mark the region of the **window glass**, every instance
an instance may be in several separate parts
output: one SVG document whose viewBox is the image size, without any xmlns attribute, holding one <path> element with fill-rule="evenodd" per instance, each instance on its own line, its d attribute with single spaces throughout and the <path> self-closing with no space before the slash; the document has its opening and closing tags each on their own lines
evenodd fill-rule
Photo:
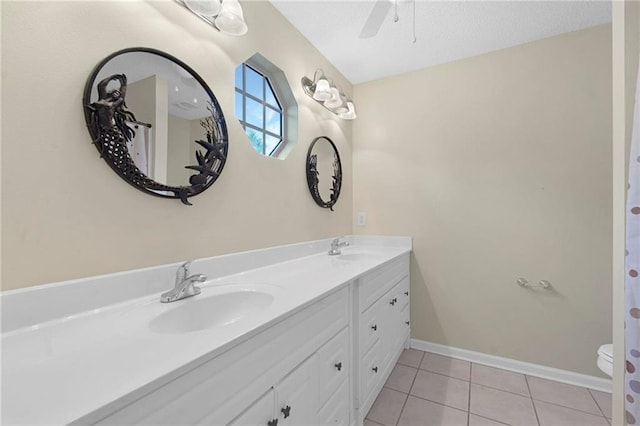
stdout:
<svg viewBox="0 0 640 426">
<path fill-rule="evenodd" d="M 263 76 L 251 68 L 245 65 L 245 74 L 246 92 L 251 95 L 259 99 L 264 99 L 264 80 Z"/>
<path fill-rule="evenodd" d="M 281 124 L 282 120 L 280 112 L 275 110 L 270 107 L 266 107 L 265 120 L 266 118 L 266 124 L 265 126 L 267 131 L 272 133 L 276 135 L 281 135 Z"/>
<path fill-rule="evenodd" d="M 269 76 L 243 62 L 235 70 L 235 114 L 242 125 L 253 147 L 258 153 L 269 156 L 277 154 L 278 148 L 285 139 L 284 130 L 284 113 L 276 91 L 269 80 Z"/>
<path fill-rule="evenodd" d="M 245 117 L 246 123 L 262 129 L 264 128 L 264 108 L 262 104 L 252 99 L 253 98 L 245 97 L 246 104 Z"/>
<path fill-rule="evenodd" d="M 277 100 L 274 92 L 268 80 L 267 79 L 267 84 L 265 88 L 265 100 L 267 104 L 276 108 L 277 109 L 281 109 L 281 105 L 280 104 Z"/>
<path fill-rule="evenodd" d="M 273 155 L 274 152 L 280 144 L 282 139 L 269 135 L 266 136 L 265 145 L 265 154 L 268 155 Z"/>
</svg>

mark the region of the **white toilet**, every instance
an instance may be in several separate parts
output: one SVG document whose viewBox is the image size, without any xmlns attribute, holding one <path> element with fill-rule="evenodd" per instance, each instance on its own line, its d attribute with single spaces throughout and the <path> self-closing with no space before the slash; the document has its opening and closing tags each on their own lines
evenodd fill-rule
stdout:
<svg viewBox="0 0 640 426">
<path fill-rule="evenodd" d="M 613 366 L 613 344 L 604 344 L 598 349 L 597 354 L 598 352 L 597 366 L 606 374 L 612 378 Z"/>
</svg>

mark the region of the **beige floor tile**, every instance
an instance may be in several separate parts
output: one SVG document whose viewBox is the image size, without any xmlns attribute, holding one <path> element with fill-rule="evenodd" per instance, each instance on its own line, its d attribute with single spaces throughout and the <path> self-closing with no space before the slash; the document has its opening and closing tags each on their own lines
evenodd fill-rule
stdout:
<svg viewBox="0 0 640 426">
<path fill-rule="evenodd" d="M 391 389 L 383 388 L 366 417 L 372 421 L 387 426 L 391 426 L 396 424 L 400 415 L 407 396 L 406 394 Z"/>
<path fill-rule="evenodd" d="M 505 424 L 506 423 L 502 423 L 482 417 L 478 416 L 474 414 L 470 414 L 469 419 L 469 426 L 504 426 Z"/>
<path fill-rule="evenodd" d="M 531 398 L 522 396 L 507 392 L 486 387 L 471 383 L 470 402 L 470 412 L 481 416 L 487 418 L 512 425 L 525 426 L 537 426 L 538 424 Z"/>
<path fill-rule="evenodd" d="M 396 364 L 391 373 L 384 386 L 404 393 L 409 393 L 415 377 L 418 370 L 415 368 L 400 364 Z"/>
<path fill-rule="evenodd" d="M 398 426 L 467 426 L 467 412 L 448 407 L 418 398 L 414 397 L 410 395 L 407 400 L 406 404 L 398 423 Z"/>
<path fill-rule="evenodd" d="M 573 409 L 587 412 L 596 415 L 602 414 L 594 399 L 586 388 L 566 384 L 531 376 L 526 376 L 528 381 L 532 396 L 535 399 L 552 403 L 552 404 L 559 405 Z"/>
<path fill-rule="evenodd" d="M 466 411 L 468 409 L 469 387 L 469 382 L 442 375 L 421 370 L 419 369 L 410 392 L 412 395 L 435 402 Z"/>
<path fill-rule="evenodd" d="M 471 362 L 460 360 L 432 353 L 425 353 L 420 367 L 421 369 L 442 374 L 464 380 L 469 380 L 470 378 Z"/>
<path fill-rule="evenodd" d="M 604 415 L 608 418 L 612 418 L 611 401 L 612 395 L 609 393 L 593 390 L 589 389 L 589 391 L 593 396 Z"/>
<path fill-rule="evenodd" d="M 363 423 L 363 426 L 383 426 L 378 423 L 376 423 L 368 419 L 365 419 Z"/>
<path fill-rule="evenodd" d="M 405 349 L 399 358 L 398 363 L 412 367 L 419 368 L 421 362 L 424 354 L 424 352 L 416 349 Z"/>
<path fill-rule="evenodd" d="M 471 369 L 471 382 L 474 383 L 525 396 L 530 396 L 525 377 L 523 374 L 508 371 L 479 364 L 473 363 Z"/>
<path fill-rule="evenodd" d="M 604 417 L 592 415 L 581 411 L 574 410 L 540 401 L 536 400 L 534 402 L 540 422 L 540 426 L 608 426 L 609 422 Z"/>
</svg>

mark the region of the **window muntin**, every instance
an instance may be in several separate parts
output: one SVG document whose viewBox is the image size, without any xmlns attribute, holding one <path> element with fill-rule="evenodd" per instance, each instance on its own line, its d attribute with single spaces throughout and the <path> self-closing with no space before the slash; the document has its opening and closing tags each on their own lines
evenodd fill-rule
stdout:
<svg viewBox="0 0 640 426">
<path fill-rule="evenodd" d="M 268 156 L 276 156 L 285 139 L 285 115 L 275 90 L 266 74 L 243 62 L 236 68 L 235 77 L 235 112 L 255 150 L 259 153 Z"/>
</svg>

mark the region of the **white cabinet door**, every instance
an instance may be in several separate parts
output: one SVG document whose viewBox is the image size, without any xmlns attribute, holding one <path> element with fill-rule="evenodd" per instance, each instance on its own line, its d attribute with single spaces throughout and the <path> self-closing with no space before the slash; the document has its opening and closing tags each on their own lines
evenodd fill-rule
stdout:
<svg viewBox="0 0 640 426">
<path fill-rule="evenodd" d="M 228 426 L 275 426 L 276 424 L 273 414 L 274 410 L 274 390 L 270 390 L 251 406 L 232 421 Z"/>
<path fill-rule="evenodd" d="M 317 425 L 317 415 L 319 396 L 318 373 L 319 369 L 316 355 L 314 354 L 295 369 L 279 384 L 274 387 L 276 399 L 275 414 L 279 421 L 277 426 L 306 426 Z"/>
</svg>

